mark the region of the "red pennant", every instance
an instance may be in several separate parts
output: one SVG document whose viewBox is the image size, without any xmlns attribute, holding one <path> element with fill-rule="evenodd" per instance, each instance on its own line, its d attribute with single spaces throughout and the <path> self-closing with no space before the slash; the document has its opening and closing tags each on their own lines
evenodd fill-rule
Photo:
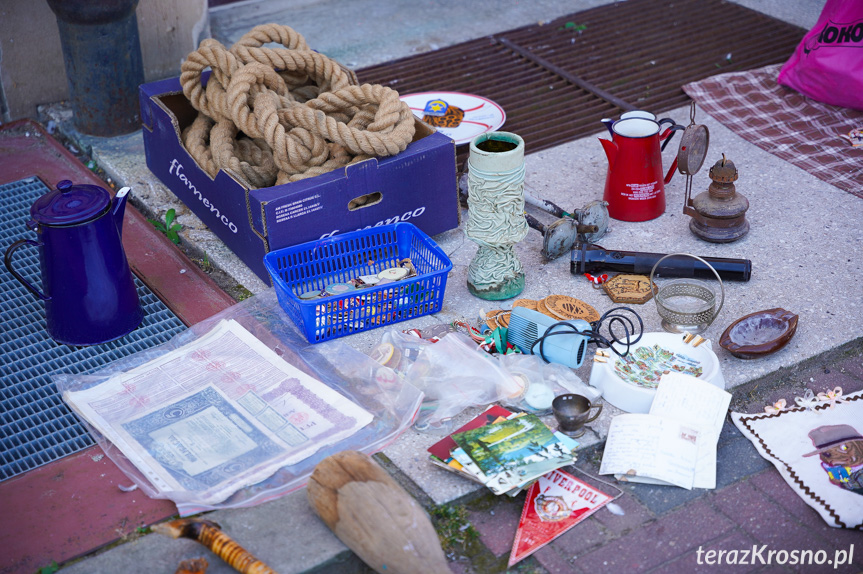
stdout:
<svg viewBox="0 0 863 574">
<path fill-rule="evenodd" d="M 539 478 L 529 489 L 510 557 L 508 566 L 513 565 L 554 540 L 612 500 L 612 497 L 594 488 L 562 470 L 554 470 Z"/>
</svg>

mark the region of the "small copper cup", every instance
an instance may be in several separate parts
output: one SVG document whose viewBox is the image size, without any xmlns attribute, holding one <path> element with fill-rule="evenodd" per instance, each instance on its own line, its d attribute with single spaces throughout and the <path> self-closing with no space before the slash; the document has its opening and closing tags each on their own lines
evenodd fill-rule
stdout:
<svg viewBox="0 0 863 574">
<path fill-rule="evenodd" d="M 581 437 L 585 432 L 584 425 L 595 420 L 600 415 L 603 406 L 601 402 L 594 406 L 590 400 L 579 394 L 564 394 L 556 397 L 552 404 L 552 412 L 559 425 L 558 430 L 565 435 L 574 438 Z M 590 415 L 591 409 L 597 409 L 594 415 Z"/>
</svg>

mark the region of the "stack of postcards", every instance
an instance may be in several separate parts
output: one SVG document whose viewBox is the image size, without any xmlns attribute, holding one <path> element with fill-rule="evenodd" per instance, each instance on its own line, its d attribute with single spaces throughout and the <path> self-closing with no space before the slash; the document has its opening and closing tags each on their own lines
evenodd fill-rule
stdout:
<svg viewBox="0 0 863 574">
<path fill-rule="evenodd" d="M 428 449 L 434 464 L 485 485 L 497 495 L 506 494 L 513 496 L 545 474 L 576 462 L 574 451 L 578 447 L 578 442 L 558 432 L 552 432 L 536 415 L 522 413 L 514 414 L 500 406 L 492 406 L 451 435 L 440 441 Z"/>
</svg>

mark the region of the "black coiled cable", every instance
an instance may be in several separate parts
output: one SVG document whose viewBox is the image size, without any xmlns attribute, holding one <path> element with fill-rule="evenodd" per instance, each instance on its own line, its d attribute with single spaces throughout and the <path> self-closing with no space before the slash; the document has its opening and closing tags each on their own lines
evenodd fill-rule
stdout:
<svg viewBox="0 0 863 574">
<path fill-rule="evenodd" d="M 591 328 L 582 331 L 567 321 L 563 321 L 552 324 L 531 346 L 530 353 L 536 354 L 534 350 L 539 344 L 539 355 L 546 363 L 551 362 L 544 356 L 544 342 L 549 337 L 559 335 L 577 335 L 587 337 L 587 343 L 594 343 L 601 348 L 609 348 L 620 357 L 625 357 L 629 352 L 631 346 L 639 342 L 643 334 L 643 322 L 640 316 L 631 308 L 622 306 L 613 308 L 605 313 L 596 321 L 590 323 Z M 637 338 L 632 339 L 636 332 L 635 324 L 632 318 L 622 312 L 630 313 L 638 321 Z M 620 338 L 615 332 L 615 325 L 622 326 L 624 338 Z M 615 343 L 623 345 L 626 349 L 622 353 L 614 347 Z M 602 335 L 601 330 L 603 326 L 607 326 L 608 336 Z M 561 330 L 554 329 L 561 326 Z"/>
</svg>

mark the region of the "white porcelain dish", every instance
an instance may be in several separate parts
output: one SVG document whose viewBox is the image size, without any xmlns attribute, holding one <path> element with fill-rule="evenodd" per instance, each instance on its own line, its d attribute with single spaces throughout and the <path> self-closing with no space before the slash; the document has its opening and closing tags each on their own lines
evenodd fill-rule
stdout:
<svg viewBox="0 0 863 574">
<path fill-rule="evenodd" d="M 710 340 L 706 340 L 697 347 L 684 343 L 682 334 L 653 332 L 644 334 L 641 341 L 630 350 L 630 362 L 612 353 L 605 363 L 594 361 L 589 383 L 601 391 L 605 400 L 621 410 L 632 413 L 648 413 L 656 391 L 655 387 L 663 370 L 684 372 L 702 379 L 724 390 L 725 382 Z M 659 354 L 655 350 L 657 346 L 663 350 Z"/>
</svg>

